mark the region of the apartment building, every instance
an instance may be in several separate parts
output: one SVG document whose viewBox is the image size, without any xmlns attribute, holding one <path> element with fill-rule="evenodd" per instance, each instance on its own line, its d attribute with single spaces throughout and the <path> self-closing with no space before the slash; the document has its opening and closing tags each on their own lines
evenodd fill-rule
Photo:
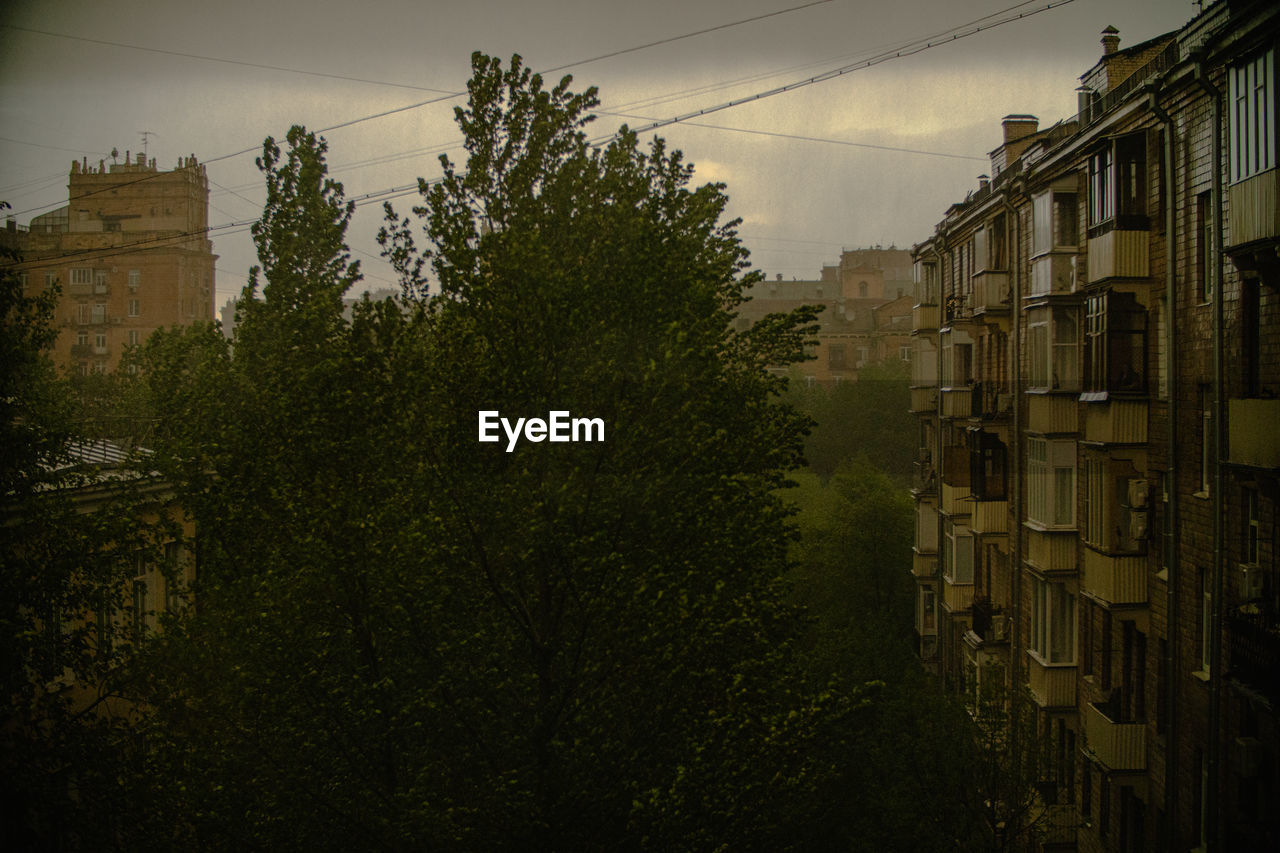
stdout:
<svg viewBox="0 0 1280 853">
<path fill-rule="evenodd" d="M 824 265 L 817 280 L 784 280 L 780 276 L 757 283 L 746 291 L 747 301 L 738 308 L 738 327 L 744 330 L 771 313 L 784 313 L 805 305 L 823 306 L 811 359 L 795 367 L 805 381 L 827 385 L 856 380 L 862 367 L 888 360 L 909 360 L 911 341 L 910 316 L 914 290 L 911 253 L 905 249 L 876 247 L 843 251 L 838 265 Z"/>
<path fill-rule="evenodd" d="M 55 362 L 81 373 L 114 371 L 127 347 L 139 345 L 157 328 L 213 319 L 215 257 L 208 235 L 208 183 L 203 164 L 187 156 L 172 171 L 161 171 L 141 153 L 131 161 L 127 153 L 124 162 L 91 164 L 86 160 L 73 162 L 69 176 L 68 205 L 33 218 L 27 228 L 8 221 L 2 241 L 21 255 L 17 268 L 29 295 L 56 283 L 62 288 L 54 319 L 60 332 L 52 353 Z"/>
<path fill-rule="evenodd" d="M 1102 31 L 1102 57 L 1081 78 L 1078 115 L 1043 129 L 1032 115 L 1006 116 L 988 176 L 914 249 L 917 302 L 913 309 L 912 410 L 919 418 L 919 454 L 913 491 L 918 515 L 912 568 L 918 591 L 916 624 L 921 660 L 958 691 L 1031 701 L 1041 754 L 1038 847 L 1051 851 L 1280 850 L 1280 579 L 1277 575 L 1277 504 L 1280 498 L 1280 175 L 1277 165 L 1277 49 L 1280 9 L 1270 3 L 1221 0 L 1205 7 L 1182 29 L 1123 48 L 1113 27 Z"/>
</svg>

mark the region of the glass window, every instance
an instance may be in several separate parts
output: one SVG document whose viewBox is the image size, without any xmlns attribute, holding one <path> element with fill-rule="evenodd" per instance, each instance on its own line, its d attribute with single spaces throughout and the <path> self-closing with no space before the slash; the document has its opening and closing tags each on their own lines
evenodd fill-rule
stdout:
<svg viewBox="0 0 1280 853">
<path fill-rule="evenodd" d="M 1230 69 L 1228 73 L 1228 86 L 1231 181 L 1240 181 L 1276 167 L 1274 49 L 1268 49 L 1244 65 Z"/>
<path fill-rule="evenodd" d="M 1076 597 L 1068 591 L 1064 583 L 1055 583 L 1032 577 L 1032 626 L 1030 642 L 1030 648 L 1044 663 L 1075 664 L 1076 646 Z"/>
<path fill-rule="evenodd" d="M 1071 527 L 1075 525 L 1075 442 L 1070 440 L 1050 440 L 1032 436 L 1027 439 L 1029 519 L 1045 527 Z"/>
<path fill-rule="evenodd" d="M 1028 317 L 1028 329 L 1029 387 L 1051 390 L 1078 391 L 1080 387 L 1078 308 L 1041 306 L 1030 311 Z"/>
</svg>

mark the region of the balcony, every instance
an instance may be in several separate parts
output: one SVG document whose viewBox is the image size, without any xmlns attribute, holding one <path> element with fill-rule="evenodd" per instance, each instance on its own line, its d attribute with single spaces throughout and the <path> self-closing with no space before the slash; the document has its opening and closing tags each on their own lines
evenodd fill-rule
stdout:
<svg viewBox="0 0 1280 853">
<path fill-rule="evenodd" d="M 910 388 L 911 396 L 910 411 L 915 414 L 933 413 L 938 411 L 938 394 L 939 390 L 936 385 Z"/>
<path fill-rule="evenodd" d="M 911 488 L 916 493 L 931 493 L 936 491 L 938 483 L 936 469 L 930 461 L 919 461 L 912 463 L 913 470 Z"/>
<path fill-rule="evenodd" d="M 1145 741 L 1146 725 L 1141 722 L 1118 722 L 1108 715 L 1098 703 L 1089 703 L 1086 707 L 1084 726 L 1085 730 L 1086 748 L 1100 764 L 1110 770 L 1119 771 L 1140 771 L 1146 769 Z"/>
<path fill-rule="evenodd" d="M 937 569 L 937 557 L 936 553 L 923 552 L 913 549 L 912 564 L 912 575 L 917 578 L 932 578 L 936 577 Z"/>
<path fill-rule="evenodd" d="M 1030 432 L 1042 434 L 1071 433 L 1078 431 L 1077 395 L 1071 394 L 1035 393 L 1026 395 L 1028 414 L 1026 429 Z"/>
<path fill-rule="evenodd" d="M 972 583 L 962 584 L 954 583 L 949 579 L 944 578 L 944 597 L 943 602 L 946 609 L 953 613 L 970 609 L 974 599 L 974 587 Z"/>
<path fill-rule="evenodd" d="M 1076 272 L 1077 256 L 1073 253 L 1051 253 L 1034 258 L 1031 263 L 1031 284 L 1030 295 L 1035 296 L 1054 294 L 1068 294 L 1075 291 L 1077 278 Z"/>
<path fill-rule="evenodd" d="M 1148 406 L 1145 401 L 1133 400 L 1113 400 L 1106 402 L 1088 404 L 1085 409 L 1085 441 L 1115 444 L 1145 444 L 1148 439 Z"/>
<path fill-rule="evenodd" d="M 84 343 L 71 344 L 70 354 L 72 358 L 87 358 L 92 354 L 93 350 L 92 344 Z"/>
<path fill-rule="evenodd" d="M 978 597 L 973 600 L 972 607 L 972 632 L 986 643 L 1008 643 L 1008 617 L 1001 612 L 1001 608 L 986 597 Z"/>
<path fill-rule="evenodd" d="M 1280 237 L 1280 169 L 1271 169 L 1228 187 L 1228 223 L 1229 247 L 1241 246 L 1256 241 Z"/>
<path fill-rule="evenodd" d="M 969 485 L 950 486 L 944 482 L 941 487 L 942 504 L 940 509 L 944 514 L 952 516 L 969 514 L 974 503 L 969 499 L 971 494 Z"/>
<path fill-rule="evenodd" d="M 1234 464 L 1243 465 L 1259 468 L 1280 468 L 1280 432 L 1275 428 L 1280 419 L 1280 399 L 1237 398 L 1228 400 L 1229 461 Z"/>
<path fill-rule="evenodd" d="M 1088 282 L 1095 283 L 1114 278 L 1146 278 L 1150 276 L 1150 240 L 1148 230 L 1111 230 L 1088 240 Z"/>
<path fill-rule="evenodd" d="M 1026 532 L 1026 545 L 1025 558 L 1027 562 L 1042 573 L 1047 574 L 1073 573 L 1077 571 L 1076 548 L 1078 540 L 1074 530 L 1050 531 L 1028 528 Z"/>
<path fill-rule="evenodd" d="M 1274 702 L 1280 699 L 1280 622 L 1257 613 L 1244 613 L 1232 608 L 1226 614 L 1227 639 L 1229 670 L 1233 677 L 1268 695 Z"/>
<path fill-rule="evenodd" d="M 1008 272 L 982 272 L 973 276 L 972 310 L 975 315 L 985 313 L 1008 312 L 1010 305 L 1010 281 Z"/>
<path fill-rule="evenodd" d="M 933 331 L 939 329 L 940 311 L 939 306 L 935 304 L 931 305 L 921 304 L 913 307 L 912 316 L 912 328 L 917 331 Z"/>
<path fill-rule="evenodd" d="M 1073 665 L 1051 665 L 1045 663 L 1032 653 L 1028 653 L 1028 686 L 1035 702 L 1043 708 L 1074 708 L 1076 701 L 1076 679 L 1077 667 Z"/>
<path fill-rule="evenodd" d="M 1082 591 L 1110 605 L 1135 604 L 1147 605 L 1148 601 L 1147 578 L 1147 558 L 1141 555 L 1115 556 L 1098 552 L 1086 546 L 1083 551 Z"/>
<path fill-rule="evenodd" d="M 969 418 L 975 416 L 975 395 L 972 386 L 959 386 L 941 388 L 941 416 L 945 418 Z"/>
<path fill-rule="evenodd" d="M 970 527 L 976 534 L 1006 534 L 1008 530 L 1008 501 L 986 501 L 978 500 L 971 503 Z"/>
</svg>

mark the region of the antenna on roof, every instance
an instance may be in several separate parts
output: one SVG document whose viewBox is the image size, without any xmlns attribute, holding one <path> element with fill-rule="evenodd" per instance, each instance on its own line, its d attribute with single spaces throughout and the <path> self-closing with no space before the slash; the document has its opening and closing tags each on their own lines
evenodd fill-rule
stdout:
<svg viewBox="0 0 1280 853">
<path fill-rule="evenodd" d="M 148 130 L 140 130 L 139 133 L 141 135 L 144 148 L 144 163 L 146 158 L 149 139 L 149 137 L 157 134 Z"/>
</svg>

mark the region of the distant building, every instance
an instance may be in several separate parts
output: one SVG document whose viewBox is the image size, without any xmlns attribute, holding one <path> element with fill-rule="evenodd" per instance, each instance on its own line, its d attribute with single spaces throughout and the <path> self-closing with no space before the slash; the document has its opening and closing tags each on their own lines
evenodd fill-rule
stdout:
<svg viewBox="0 0 1280 853">
<path fill-rule="evenodd" d="M 62 293 L 53 318 L 60 332 L 52 353 L 56 362 L 80 373 L 113 371 L 127 347 L 140 345 L 155 328 L 213 320 L 215 256 L 208 235 L 208 184 L 204 168 L 192 157 L 184 158 L 173 171 L 161 172 L 140 153 L 133 161 L 92 166 L 85 161 L 72 162 L 67 206 L 33 218 L 26 229 L 9 220 L 4 231 L 4 243 L 18 250 L 22 261 L 16 266 L 29 295 L 58 283 Z"/>
<path fill-rule="evenodd" d="M 1034 116 L 1007 116 L 990 174 L 914 250 L 919 275 L 911 403 L 921 425 L 915 481 L 917 626 L 920 658 L 979 708 L 984 697 L 1029 696 L 1041 742 L 1039 851 L 1244 851 L 1280 849 L 1280 528 L 1280 169 L 1277 162 L 1277 46 L 1280 41 L 1280 5 L 1225 0 L 1208 5 L 1183 28 L 1122 50 L 1114 28 L 1103 30 L 1101 59 L 1081 79 L 1078 115 L 1042 130 Z"/>
<path fill-rule="evenodd" d="M 800 375 L 809 381 L 825 384 L 857 380 L 859 369 L 887 359 L 907 360 L 911 343 L 912 271 L 911 252 L 900 248 L 875 248 L 843 251 L 839 265 L 823 266 L 820 280 L 784 280 L 780 276 L 757 284 L 746 291 L 751 300 L 738 308 L 738 324 L 744 328 L 771 313 L 786 312 L 803 305 L 822 305 L 817 342 L 812 352 L 815 358 L 797 365 Z"/>
</svg>

